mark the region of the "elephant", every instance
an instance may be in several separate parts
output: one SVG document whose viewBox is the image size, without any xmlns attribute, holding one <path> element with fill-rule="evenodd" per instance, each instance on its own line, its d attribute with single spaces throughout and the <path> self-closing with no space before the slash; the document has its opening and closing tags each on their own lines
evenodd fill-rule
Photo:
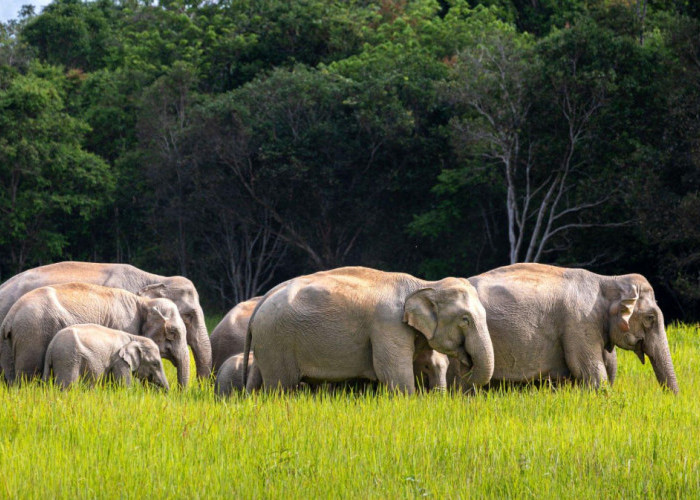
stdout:
<svg viewBox="0 0 700 500">
<path fill-rule="evenodd" d="M 0 327 L 0 333 L 3 339 L 3 351 L 8 350 L 13 356 L 3 358 L 3 362 L 10 358 L 13 363 L 9 365 L 0 365 L 8 382 L 13 382 L 18 377 L 30 378 L 41 373 L 47 348 L 51 340 L 60 329 L 77 324 L 94 323 L 107 327 L 150 338 L 157 345 L 162 357 L 173 362 L 177 370 L 179 385 L 186 386 L 189 379 L 190 360 L 186 342 L 186 328 L 174 303 L 169 299 L 143 297 L 121 289 L 83 283 L 68 283 L 35 289 L 21 297 L 11 308 Z"/>
<path fill-rule="evenodd" d="M 654 289 L 640 273 L 615 276 L 599 275 L 583 269 L 566 268 L 534 263 L 507 265 L 469 278 L 485 310 L 495 358 L 493 381 L 531 381 L 539 378 L 570 379 L 596 388 L 615 377 L 617 362 L 613 347 L 634 351 L 642 363 L 649 358 L 659 383 L 674 393 L 679 390 L 666 335 L 663 315 L 655 300 Z"/>
<path fill-rule="evenodd" d="M 413 367 L 415 376 L 419 383 L 427 389 L 435 391 L 446 391 L 447 387 L 447 375 L 450 359 L 450 357 L 431 349 L 422 351 L 417 353 L 413 361 Z M 427 385 L 423 379 L 424 375 L 428 378 Z"/>
<path fill-rule="evenodd" d="M 247 328 L 250 317 L 255 307 L 262 297 L 256 297 L 240 303 L 230 310 L 212 332 L 210 338 L 212 353 L 212 370 L 215 374 L 219 367 L 230 357 L 236 354 L 243 352 Z"/>
<path fill-rule="evenodd" d="M 43 381 L 48 381 L 53 371 L 56 384 L 65 389 L 74 383 L 81 377 L 88 378 L 93 385 L 99 378 L 112 377 L 130 387 L 132 371 L 141 380 L 169 391 L 169 385 L 164 370 L 158 347 L 151 339 L 134 335 L 95 324 L 80 324 L 65 328 L 59 331 L 50 342 L 46 352 L 43 373 Z"/>
<path fill-rule="evenodd" d="M 262 385 L 262 379 L 259 371 L 256 366 L 253 353 L 249 354 L 247 379 L 244 382 L 243 375 L 243 353 L 238 353 L 228 358 L 222 363 L 217 371 L 215 386 L 215 392 L 218 396 L 223 397 L 229 396 L 235 390 L 243 391 L 247 387 L 251 390 L 259 389 Z"/>
<path fill-rule="evenodd" d="M 464 278 L 447 278 L 437 281 L 426 281 L 407 274 L 386 272 L 363 267 L 345 267 L 295 278 L 275 287 L 265 295 L 255 308 L 248 327 L 244 355 L 244 367 L 252 347 L 266 389 L 291 389 L 303 381 L 340 381 L 356 378 L 376 380 L 395 390 L 412 394 L 415 390 L 413 364 L 416 338 L 424 337 L 430 348 L 457 358 L 470 369 L 467 382 L 478 386 L 489 382 L 493 371 L 493 351 L 486 323 L 486 316 L 473 287 Z"/>
<path fill-rule="evenodd" d="M 245 339 L 248 323 L 255 307 L 262 297 L 258 296 L 238 304 L 233 308 L 229 312 L 213 330 L 210 337 L 212 349 L 212 371 L 217 374 L 217 384 L 221 384 L 218 369 L 228 362 L 227 374 L 222 380 L 230 380 L 234 372 L 239 384 L 234 385 L 238 389 L 244 389 L 246 385 L 242 383 L 243 354 Z M 437 390 L 446 390 L 447 357 L 429 348 L 425 340 L 422 346 L 416 345 L 416 352 L 414 362 L 414 371 L 417 381 L 422 382 L 426 389 Z M 231 358 L 240 353 L 235 370 Z M 225 396 L 230 392 L 231 387 L 227 386 Z M 428 377 L 427 383 L 423 383 L 423 376 Z M 257 368 L 255 372 L 259 376 Z"/>
<path fill-rule="evenodd" d="M 204 378 L 209 377 L 211 370 L 211 347 L 202 309 L 197 291 L 190 279 L 179 276 L 166 277 L 149 273 L 127 264 L 96 263 L 65 261 L 30 269 L 14 276 L 0 286 L 0 324 L 14 303 L 26 293 L 40 287 L 75 282 L 81 282 L 126 290 L 150 298 L 164 298 L 172 300 L 176 305 L 187 330 L 187 343 L 192 348 L 198 376 Z M 3 355 L 0 351 L 0 364 Z"/>
</svg>

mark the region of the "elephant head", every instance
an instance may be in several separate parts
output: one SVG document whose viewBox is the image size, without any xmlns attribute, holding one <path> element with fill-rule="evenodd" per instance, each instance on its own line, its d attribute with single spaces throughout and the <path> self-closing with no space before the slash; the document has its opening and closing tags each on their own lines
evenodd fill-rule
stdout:
<svg viewBox="0 0 700 500">
<path fill-rule="evenodd" d="M 653 289 L 643 276 L 636 274 L 614 277 L 612 284 L 607 287 L 606 294 L 610 302 L 609 309 L 609 325 L 608 334 L 605 338 L 606 348 L 610 352 L 615 345 L 623 349 L 633 350 L 643 364 L 646 356 L 649 357 L 657 379 L 661 385 L 678 394 L 679 389 L 666 335 L 663 315 L 655 300 Z"/>
<path fill-rule="evenodd" d="M 464 383 L 475 385 L 484 385 L 490 380 L 494 369 L 494 353 L 486 322 L 486 313 L 473 286 L 465 280 L 454 278 L 445 278 L 425 288 L 420 289 L 409 295 L 404 304 L 404 321 L 423 334 L 432 348 L 441 353 L 457 358 L 469 371 Z"/>
<path fill-rule="evenodd" d="M 177 369 L 178 383 L 183 387 L 188 384 L 190 372 L 190 360 L 186 340 L 186 328 L 177 308 L 173 302 L 167 299 L 145 299 L 146 307 L 146 318 L 142 325 L 141 335 L 153 340 L 157 346 L 162 357 L 171 361 Z"/>
<path fill-rule="evenodd" d="M 445 355 L 434 350 L 429 349 L 416 353 L 413 364 L 415 374 L 422 374 L 428 377 L 428 387 L 430 390 L 445 391 L 447 387 L 447 383 L 446 376 L 449 364 L 449 358 Z"/>
<path fill-rule="evenodd" d="M 197 291 L 190 279 L 178 276 L 163 278 L 163 282 L 148 285 L 139 291 L 140 296 L 152 298 L 163 298 L 170 299 L 176 305 L 187 330 L 187 343 L 192 349 L 195 360 L 197 372 L 200 377 L 208 377 L 211 371 L 212 359 L 211 345 Z"/>
<path fill-rule="evenodd" d="M 128 364 L 128 365 L 137 378 L 163 388 L 169 391 L 169 384 L 165 375 L 159 351 L 154 342 L 149 339 L 139 339 L 130 342 L 119 349 L 118 354 L 119 358 Z"/>
</svg>

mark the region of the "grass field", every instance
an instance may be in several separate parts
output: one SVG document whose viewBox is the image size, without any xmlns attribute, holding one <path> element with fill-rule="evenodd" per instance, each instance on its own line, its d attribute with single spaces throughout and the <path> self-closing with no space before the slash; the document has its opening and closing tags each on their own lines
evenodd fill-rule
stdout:
<svg viewBox="0 0 700 500">
<path fill-rule="evenodd" d="M 210 385 L 193 384 L 188 390 L 164 394 L 141 388 L 102 387 L 92 391 L 81 387 L 65 392 L 35 384 L 19 389 L 0 386 L 0 497 L 19 498 L 145 498 L 275 497 L 280 498 L 350 497 L 360 498 L 433 497 L 437 498 L 508 497 L 564 498 L 699 497 L 700 491 L 700 331 L 697 326 L 672 326 L 667 331 L 682 393 L 675 397 L 659 388 L 649 364 L 641 365 L 633 353 L 621 352 L 616 387 L 595 392 L 575 387 L 482 392 L 474 396 L 430 394 L 411 397 L 371 393 L 264 395 L 217 400 Z M 168 365 L 170 380 L 175 381 L 174 370 Z"/>
</svg>

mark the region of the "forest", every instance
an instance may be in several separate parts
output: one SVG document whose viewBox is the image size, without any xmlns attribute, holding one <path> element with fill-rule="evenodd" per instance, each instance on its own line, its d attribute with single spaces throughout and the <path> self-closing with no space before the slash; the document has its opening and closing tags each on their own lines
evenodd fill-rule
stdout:
<svg viewBox="0 0 700 500">
<path fill-rule="evenodd" d="M 127 262 L 156 273 L 185 275 L 194 281 L 207 308 L 220 312 L 293 276 L 344 265 L 361 265 L 433 279 L 471 275 L 514 262 L 538 262 L 581 267 L 603 274 L 642 273 L 651 281 L 667 319 L 700 320 L 700 2 L 689 0 L 296 0 L 95 0 L 55 0 L 39 12 L 27 5 L 16 19 L 0 25 L 0 282 L 25 269 L 60 260 Z"/>
</svg>

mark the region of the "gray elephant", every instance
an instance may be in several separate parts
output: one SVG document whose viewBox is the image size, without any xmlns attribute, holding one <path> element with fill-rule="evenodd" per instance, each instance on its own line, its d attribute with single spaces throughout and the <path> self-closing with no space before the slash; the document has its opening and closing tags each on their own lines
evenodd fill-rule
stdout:
<svg viewBox="0 0 700 500">
<path fill-rule="evenodd" d="M 212 353 L 212 370 L 215 374 L 219 367 L 230 357 L 236 354 L 243 352 L 244 348 L 246 333 L 249 320 L 257 304 L 263 297 L 255 297 L 238 304 L 230 310 L 217 326 L 213 330 L 210 338 Z"/>
<path fill-rule="evenodd" d="M 172 300 L 176 305 L 187 330 L 187 342 L 193 350 L 198 377 L 209 377 L 211 370 L 211 347 L 197 290 L 190 280 L 180 276 L 166 277 L 146 272 L 128 264 L 119 264 L 76 262 L 67 261 L 34 268 L 23 272 L 11 278 L 0 286 L 0 324 L 14 303 L 26 293 L 40 287 L 75 282 L 81 282 L 126 290 L 130 292 L 152 298 L 166 298 Z M 0 354 L 0 365 L 2 356 L 10 353 Z"/>
<path fill-rule="evenodd" d="M 168 299 L 143 297 L 124 290 L 83 283 L 68 283 L 35 289 L 21 297 L 11 308 L 0 327 L 3 340 L 3 350 L 8 349 L 11 354 L 12 365 L 0 365 L 8 382 L 13 382 L 16 377 L 30 378 L 41 374 L 46 350 L 51 340 L 59 330 L 71 325 L 93 323 L 149 338 L 155 342 L 163 358 L 172 361 L 178 372 L 178 382 L 183 386 L 187 385 L 189 377 L 189 352 L 187 348 L 185 326 L 174 303 Z M 9 358 L 3 357 L 3 364 Z"/>
<path fill-rule="evenodd" d="M 495 269 L 468 279 L 476 289 L 485 310 L 495 357 L 494 381 L 531 381 L 541 377 L 556 379 L 568 378 L 597 388 L 615 374 L 617 362 L 613 350 L 614 346 L 634 351 L 643 363 L 646 355 L 650 360 L 659 383 L 677 394 L 678 386 L 665 332 L 663 315 L 655 300 L 653 289 L 645 278 L 638 274 L 603 276 L 581 269 L 569 269 L 539 264 L 516 264 Z"/>
<path fill-rule="evenodd" d="M 56 384 L 65 389 L 82 377 L 94 384 L 98 379 L 111 377 L 116 381 L 131 385 L 131 373 L 141 380 L 169 390 L 169 385 L 163 367 L 158 347 L 151 339 L 108 328 L 94 324 L 82 324 L 65 328 L 59 331 L 50 342 L 46 353 L 42 380 L 49 381 L 52 371 Z"/>
<path fill-rule="evenodd" d="M 379 380 L 391 389 L 411 393 L 415 391 L 413 364 L 416 336 L 424 336 L 431 348 L 457 358 L 471 369 L 467 381 L 475 385 L 487 384 L 493 372 L 493 351 L 486 323 L 486 315 L 473 288 L 466 279 L 448 278 L 438 281 L 425 281 L 403 273 L 390 273 L 362 267 L 346 267 L 295 278 L 274 288 L 258 304 L 249 323 L 244 354 L 244 364 L 252 346 L 265 388 L 293 388 L 303 379 L 310 381 L 339 381 L 356 378 Z"/>
<path fill-rule="evenodd" d="M 238 382 L 234 387 L 238 389 L 245 388 L 245 384 L 242 384 L 243 352 L 247 329 L 250 318 L 256 306 L 263 297 L 255 297 L 235 305 L 211 333 L 212 357 L 212 371 L 217 374 L 217 384 L 219 384 L 218 370 L 226 363 L 228 364 L 226 376 L 222 380 L 230 381 L 234 372 Z M 414 371 L 417 383 L 420 382 L 426 389 L 437 390 L 446 390 L 446 375 L 448 364 L 447 356 L 439 353 L 431 349 L 422 335 L 423 343 L 416 342 L 416 347 L 414 363 Z M 232 369 L 234 363 L 231 358 L 237 359 L 236 370 Z M 424 376 L 427 377 L 427 381 L 423 381 Z M 257 368 L 254 372 L 259 375 Z"/>
<path fill-rule="evenodd" d="M 240 353 L 231 356 L 222 363 L 217 372 L 215 387 L 215 393 L 222 397 L 228 396 L 235 390 L 243 391 L 246 387 L 250 390 L 256 390 L 262 387 L 262 378 L 255 362 L 253 353 L 249 353 L 247 378 L 244 382 L 243 376 L 244 362 L 244 354 Z"/>
<path fill-rule="evenodd" d="M 416 336 L 413 366 L 416 387 L 420 387 L 426 390 L 439 391 L 444 392 L 447 388 L 447 374 L 450 363 L 450 358 L 444 354 L 431 349 L 426 340 L 423 336 Z M 458 365 L 461 363 L 455 360 Z"/>
</svg>

